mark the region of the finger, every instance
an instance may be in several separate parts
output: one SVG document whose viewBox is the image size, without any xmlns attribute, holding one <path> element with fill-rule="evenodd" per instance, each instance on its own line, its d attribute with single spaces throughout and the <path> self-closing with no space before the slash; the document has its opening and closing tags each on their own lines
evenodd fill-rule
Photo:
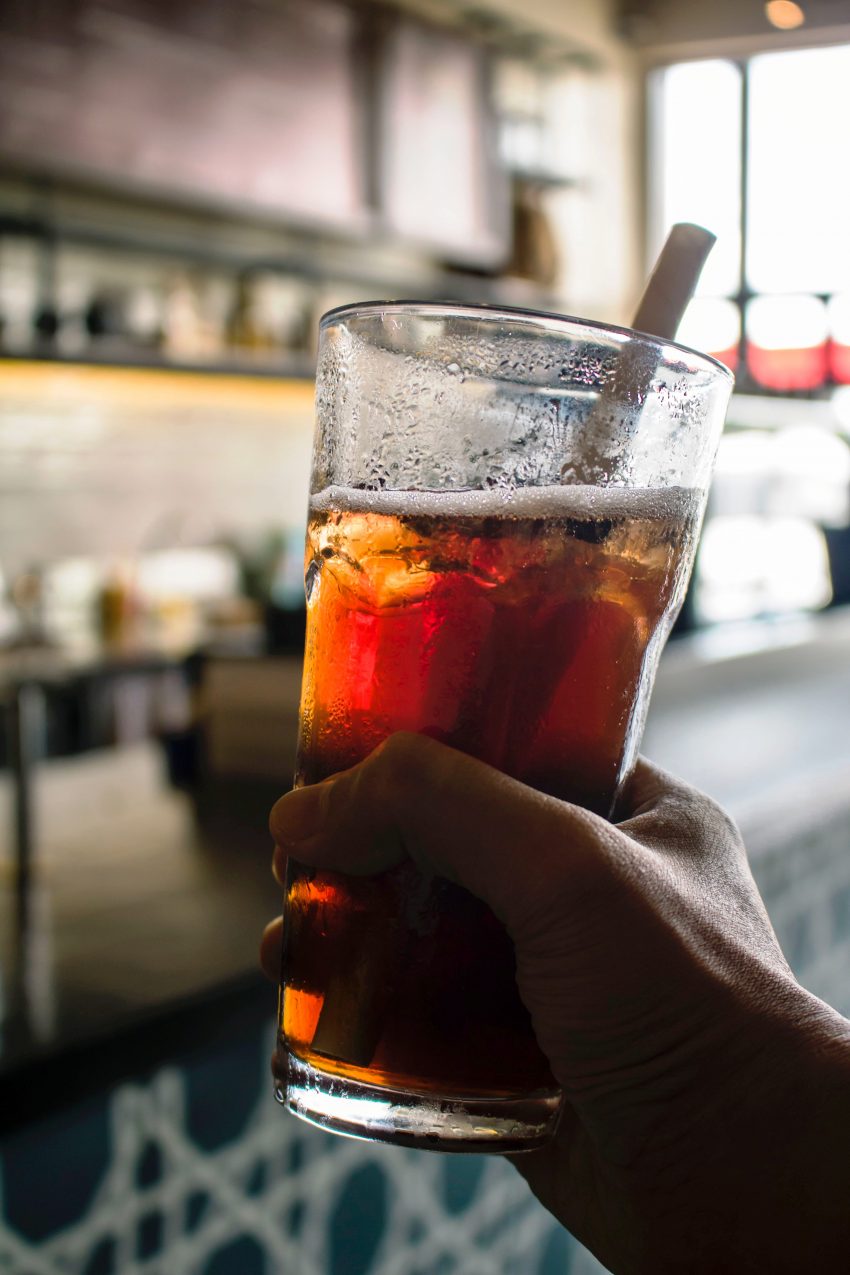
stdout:
<svg viewBox="0 0 850 1275">
<path fill-rule="evenodd" d="M 318 783 L 296 788 L 286 794 L 275 803 L 270 814 L 269 825 L 270 832 L 276 843 L 281 840 L 293 844 L 310 836 L 316 824 L 320 822 L 325 805 L 329 797 L 329 789 L 339 776 L 333 775 Z M 278 837 L 278 829 L 285 829 L 283 837 Z"/>
<path fill-rule="evenodd" d="M 618 797 L 615 810 L 616 820 L 619 824 L 656 808 L 663 801 L 673 795 L 692 791 L 687 784 L 642 756 L 637 759 L 631 772 L 627 778 Z"/>
<path fill-rule="evenodd" d="M 272 862 L 272 872 L 278 885 L 284 888 L 286 887 L 286 871 L 288 855 L 286 851 L 281 847 L 276 845 L 274 848 Z"/>
<path fill-rule="evenodd" d="M 577 869 L 588 853 L 598 855 L 616 834 L 610 824 L 594 815 L 531 789 L 477 760 L 426 737 L 403 734 L 393 736 L 359 765 L 335 777 L 333 782 L 287 794 L 273 808 L 271 826 L 277 844 L 297 858 L 316 867 L 353 873 L 374 873 L 389 868 L 408 853 L 422 866 L 459 883 L 484 900 L 512 930 L 543 904 L 549 905 L 560 886 L 575 888 Z"/>
<path fill-rule="evenodd" d="M 278 917 L 266 926 L 260 942 L 260 963 L 263 973 L 273 982 L 279 981 L 281 965 L 282 935 L 282 918 Z"/>
<path fill-rule="evenodd" d="M 644 758 L 639 758 L 617 804 L 618 828 L 643 846 L 692 859 L 695 855 L 705 860 L 719 849 L 725 857 L 734 849 L 736 859 L 744 854 L 743 843 L 734 821 L 714 800 L 683 780 L 663 770 Z"/>
</svg>

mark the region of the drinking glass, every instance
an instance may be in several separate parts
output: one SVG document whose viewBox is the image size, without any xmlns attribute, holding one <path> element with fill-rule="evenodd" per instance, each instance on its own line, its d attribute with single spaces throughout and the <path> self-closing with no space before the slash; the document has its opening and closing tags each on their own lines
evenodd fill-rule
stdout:
<svg viewBox="0 0 850 1275">
<path fill-rule="evenodd" d="M 578 319 L 485 307 L 407 302 L 359 305 L 331 311 L 321 322 L 315 437 L 305 572 L 308 618 L 296 784 L 311 784 L 357 763 L 396 730 L 422 732 L 485 761 L 530 786 L 607 816 L 636 756 L 658 658 L 686 590 L 732 378 L 719 362 L 667 341 Z M 315 870 L 290 860 L 286 886 L 281 1007 L 275 1066 L 278 1096 L 293 1113 L 336 1132 L 437 1149 L 514 1151 L 541 1145 L 555 1128 L 562 1099 L 517 990 L 513 947 L 487 906 L 453 883 L 424 876 L 411 861 L 371 879 Z"/>
</svg>

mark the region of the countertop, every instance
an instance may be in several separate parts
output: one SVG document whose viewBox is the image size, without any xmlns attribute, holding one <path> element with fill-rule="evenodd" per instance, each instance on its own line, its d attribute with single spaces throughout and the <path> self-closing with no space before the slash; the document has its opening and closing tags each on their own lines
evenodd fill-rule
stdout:
<svg viewBox="0 0 850 1275">
<path fill-rule="evenodd" d="M 752 858 L 770 843 L 772 827 L 787 818 L 817 820 L 837 805 L 850 806 L 850 608 L 841 608 L 812 617 L 748 625 L 696 635 L 670 645 L 662 658 L 642 747 L 643 753 L 713 796 L 731 812 L 741 826 Z"/>
<path fill-rule="evenodd" d="M 35 779 L 37 851 L 23 917 L 13 887 L 10 852 L 0 862 L 0 968 L 2 975 L 0 1058 L 0 1128 L 128 1075 L 138 1075 L 164 1061 L 182 1045 L 214 1035 L 238 1012 L 263 1012 L 272 1022 L 276 995 L 257 970 L 257 945 L 262 926 L 279 908 L 279 890 L 270 874 L 271 843 L 267 829 L 267 809 L 284 784 L 217 784 L 199 816 L 189 795 L 167 787 L 164 755 L 154 742 L 42 764 Z M 0 819 L 5 830 L 11 823 L 9 783 L 0 784 Z M 291 756 L 282 765 L 282 775 L 291 771 Z"/>
</svg>

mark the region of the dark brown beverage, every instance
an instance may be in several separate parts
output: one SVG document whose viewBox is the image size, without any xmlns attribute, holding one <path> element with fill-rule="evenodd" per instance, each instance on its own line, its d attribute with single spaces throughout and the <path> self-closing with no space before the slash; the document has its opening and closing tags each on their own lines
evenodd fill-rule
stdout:
<svg viewBox="0 0 850 1275">
<path fill-rule="evenodd" d="M 390 734 L 402 729 L 431 735 L 541 790 L 607 815 L 638 741 L 656 659 L 682 597 L 700 494 L 682 489 L 635 490 L 570 487 L 506 493 L 371 493 L 331 488 L 312 502 L 307 555 L 308 618 L 298 782 L 310 784 L 359 761 Z M 555 1088 L 516 989 L 513 950 L 506 934 L 487 908 L 463 890 L 441 880 L 425 881 L 410 862 L 376 878 L 357 879 L 290 866 L 286 915 L 286 976 L 280 1027 L 291 1053 L 324 1072 L 376 1085 L 443 1095 L 508 1096 Z"/>
</svg>

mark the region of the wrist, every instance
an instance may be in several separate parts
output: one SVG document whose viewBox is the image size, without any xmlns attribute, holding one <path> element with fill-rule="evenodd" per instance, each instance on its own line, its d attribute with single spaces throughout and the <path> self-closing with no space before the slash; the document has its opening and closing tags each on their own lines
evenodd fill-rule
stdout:
<svg viewBox="0 0 850 1275">
<path fill-rule="evenodd" d="M 789 1089 L 790 1115 L 788 1133 L 779 1126 L 775 1144 L 783 1147 L 785 1196 L 790 1220 L 783 1225 L 797 1241 L 800 1253 L 808 1255 L 809 1268 L 827 1271 L 844 1269 L 850 1249 L 850 1210 L 848 1206 L 848 1149 L 850 1145 L 850 1022 L 807 992 L 800 1008 L 806 1014 L 798 1037 L 797 1064 Z"/>
<path fill-rule="evenodd" d="M 719 1270 L 788 1273 L 809 1269 L 841 1270 L 850 1247 L 850 1212 L 847 1207 L 847 1150 L 850 1145 L 850 1023 L 790 979 L 780 979 L 772 995 L 756 1012 L 751 1008 L 715 1048 L 706 1050 L 703 1091 L 690 1085 L 687 1096 L 695 1110 L 676 1119 L 651 1171 L 641 1166 L 640 1175 L 654 1196 L 654 1202 L 639 1189 L 636 1214 L 643 1217 L 645 1244 L 634 1270 L 660 1275 L 670 1272 L 713 1275 Z"/>
</svg>

